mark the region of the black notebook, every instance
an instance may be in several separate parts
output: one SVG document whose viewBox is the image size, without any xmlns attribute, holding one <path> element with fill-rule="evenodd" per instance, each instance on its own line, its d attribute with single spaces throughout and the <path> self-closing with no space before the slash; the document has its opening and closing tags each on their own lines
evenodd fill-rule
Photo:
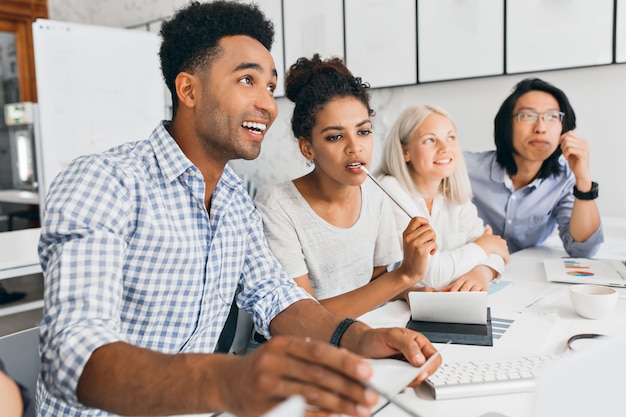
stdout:
<svg viewBox="0 0 626 417">
<path fill-rule="evenodd" d="M 493 346 L 492 324 L 490 310 L 488 306 L 486 311 L 487 317 L 486 324 L 467 324 L 409 320 L 406 327 L 412 330 L 417 331 L 423 334 L 433 343 L 445 343 L 451 340 L 453 344 L 458 344 L 488 346 Z"/>
</svg>

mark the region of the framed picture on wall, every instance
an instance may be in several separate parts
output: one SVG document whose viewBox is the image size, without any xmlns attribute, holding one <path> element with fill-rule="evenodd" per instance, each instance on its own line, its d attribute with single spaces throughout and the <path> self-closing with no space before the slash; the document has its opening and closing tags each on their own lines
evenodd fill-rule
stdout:
<svg viewBox="0 0 626 417">
<path fill-rule="evenodd" d="M 498 1 L 468 0 L 419 0 L 417 9 L 418 45 L 418 81 L 423 82 L 459 79 L 504 74 L 504 0 Z"/>
<path fill-rule="evenodd" d="M 408 85 L 417 83 L 416 9 L 416 0 L 345 0 L 346 64 L 353 74 L 361 77 L 373 87 L 386 87 Z"/>
<path fill-rule="evenodd" d="M 285 40 L 285 60 L 287 70 L 299 57 L 309 57 L 318 52 L 323 59 L 335 56 L 345 59 L 344 46 L 344 24 L 343 5 L 341 1 L 333 0 L 317 0 L 313 2 L 304 2 L 300 0 L 283 0 Z"/>
<path fill-rule="evenodd" d="M 506 73 L 515 73 L 608 64 L 613 61 L 612 47 L 613 43 L 613 22 L 614 0 L 596 0 L 592 2 L 587 0 L 526 0 L 522 1 L 506 0 L 506 40 L 507 46 Z"/>
</svg>

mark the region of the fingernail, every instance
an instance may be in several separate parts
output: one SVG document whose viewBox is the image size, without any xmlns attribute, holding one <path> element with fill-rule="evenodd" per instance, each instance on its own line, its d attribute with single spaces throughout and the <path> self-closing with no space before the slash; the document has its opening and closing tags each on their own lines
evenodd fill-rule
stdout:
<svg viewBox="0 0 626 417">
<path fill-rule="evenodd" d="M 421 363 L 425 361 L 425 356 L 423 354 L 419 353 L 414 356 L 414 360 L 419 363 Z"/>
<path fill-rule="evenodd" d="M 366 417 L 371 415 L 371 411 L 370 408 L 362 406 L 363 405 L 357 405 L 356 407 L 357 415 Z"/>
<path fill-rule="evenodd" d="M 365 362 L 362 362 L 357 365 L 357 376 L 360 378 L 366 378 L 370 376 L 371 374 L 371 368 L 369 364 Z"/>
<path fill-rule="evenodd" d="M 370 389 L 366 389 L 365 392 L 365 398 L 368 403 L 375 403 L 378 399 L 378 394 L 372 390 Z"/>
</svg>

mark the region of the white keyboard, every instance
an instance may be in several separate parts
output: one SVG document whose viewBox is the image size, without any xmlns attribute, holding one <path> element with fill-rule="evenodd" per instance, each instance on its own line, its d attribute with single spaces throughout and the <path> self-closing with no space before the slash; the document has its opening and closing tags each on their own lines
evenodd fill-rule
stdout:
<svg viewBox="0 0 626 417">
<path fill-rule="evenodd" d="M 558 355 L 537 355 L 503 360 L 469 361 L 450 363 L 443 363 L 435 373 L 423 383 L 430 390 L 435 399 L 446 399 L 479 396 L 503 394 L 532 391 L 536 384 L 536 378 L 545 365 L 557 359 Z"/>
</svg>

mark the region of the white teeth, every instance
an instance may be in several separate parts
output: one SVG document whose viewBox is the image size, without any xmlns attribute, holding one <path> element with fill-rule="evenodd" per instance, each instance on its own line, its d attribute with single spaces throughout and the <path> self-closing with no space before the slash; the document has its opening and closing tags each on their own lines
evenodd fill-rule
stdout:
<svg viewBox="0 0 626 417">
<path fill-rule="evenodd" d="M 251 129 L 262 131 L 265 131 L 267 127 L 267 125 L 266 124 L 253 122 L 244 121 L 242 124 L 242 126 L 246 128 Z"/>
<path fill-rule="evenodd" d="M 359 168 L 363 165 L 360 163 L 351 163 L 350 165 L 349 163 L 347 167 L 351 169 L 354 168 Z"/>
<path fill-rule="evenodd" d="M 451 159 L 443 159 L 445 160 L 439 160 L 433 162 L 436 164 L 446 164 L 451 162 Z"/>
</svg>

